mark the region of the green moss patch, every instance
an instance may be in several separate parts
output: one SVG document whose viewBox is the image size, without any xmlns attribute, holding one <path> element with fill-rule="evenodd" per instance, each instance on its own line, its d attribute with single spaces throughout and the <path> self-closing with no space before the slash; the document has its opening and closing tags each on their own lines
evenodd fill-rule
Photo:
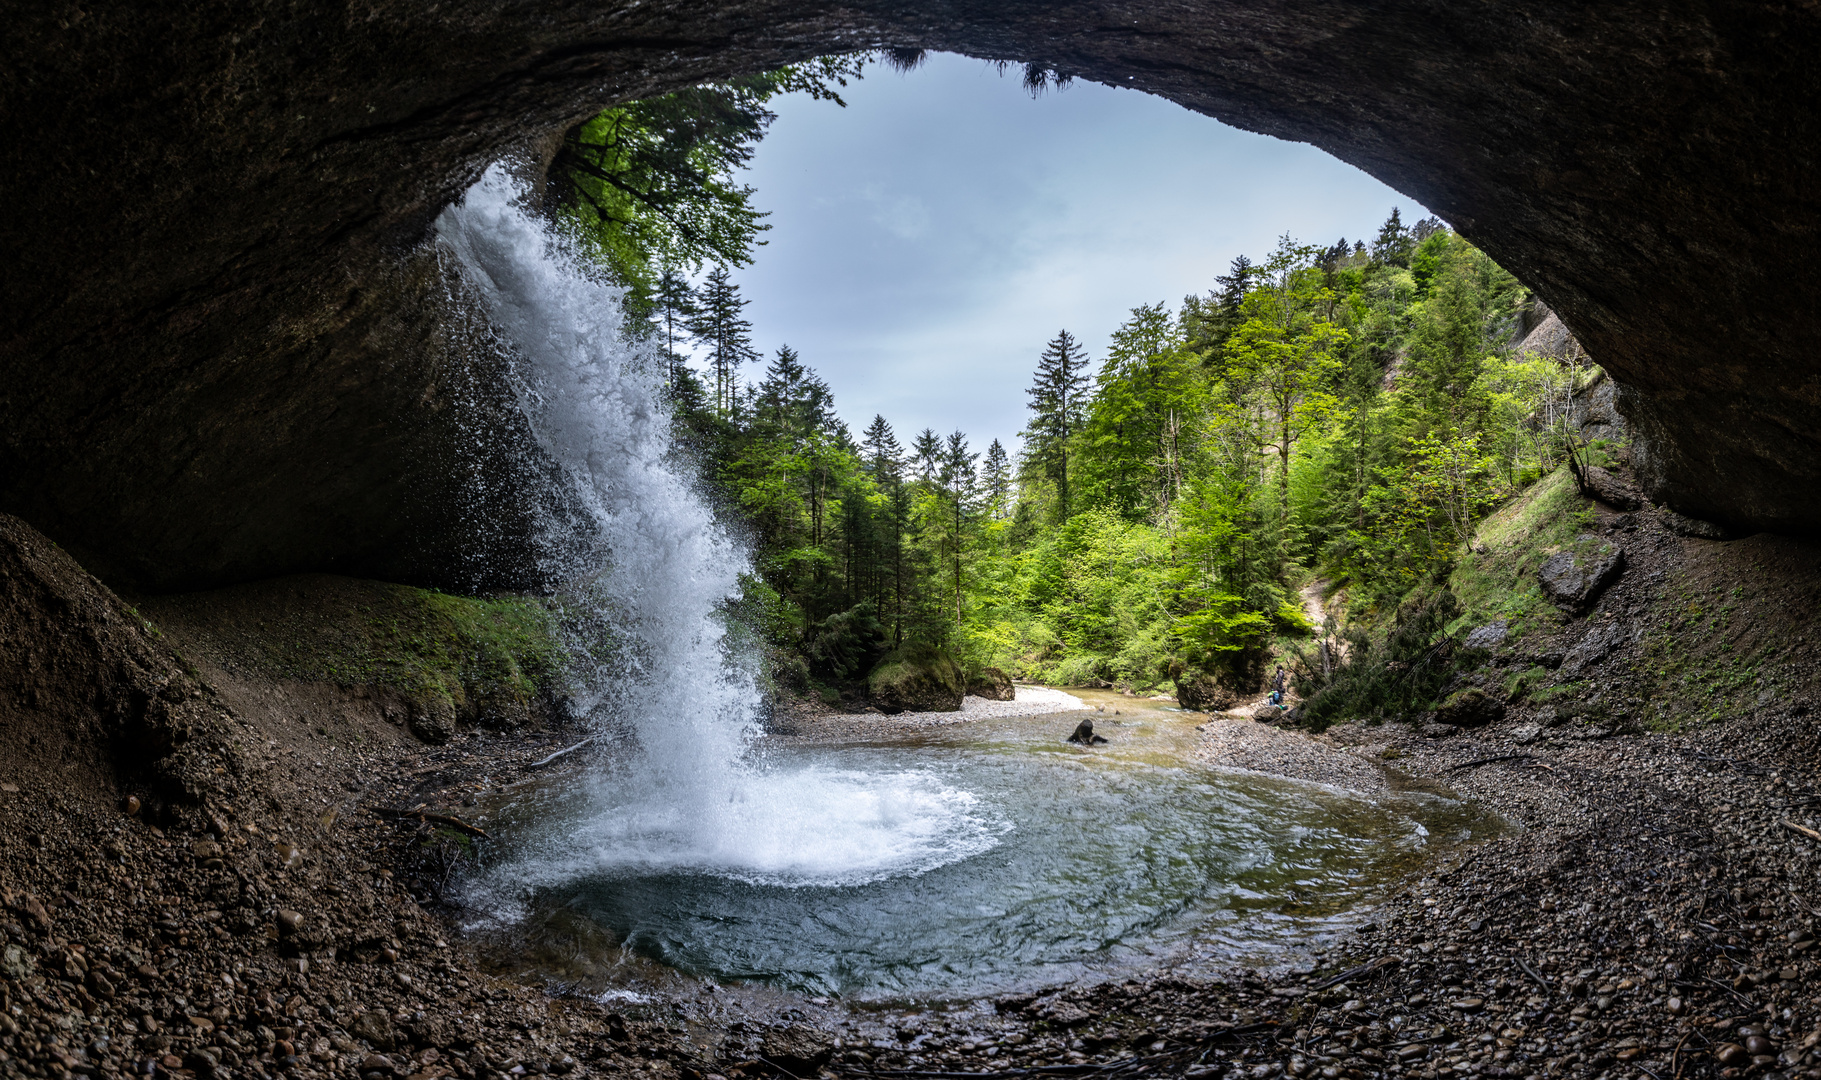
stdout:
<svg viewBox="0 0 1821 1080">
<path fill-rule="evenodd" d="M 139 606 L 146 618 L 162 627 L 180 650 L 194 652 L 233 672 L 264 677 L 388 687 L 418 702 L 445 702 L 459 710 L 497 706 L 527 707 L 561 673 L 563 652 L 557 636 L 556 613 L 547 601 L 524 596 L 465 597 L 400 585 L 325 575 L 302 575 L 198 593 L 144 599 Z"/>
<path fill-rule="evenodd" d="M 1482 523 L 1467 550 L 1461 555 L 1450 579 L 1450 589 L 1463 605 L 1459 625 L 1477 625 L 1500 617 L 1509 620 L 1514 638 L 1534 627 L 1555 626 L 1561 618 L 1543 596 L 1536 573 L 1550 556 L 1573 545 L 1577 537 L 1594 526 L 1594 509 L 1579 493 L 1568 470 L 1562 466 L 1507 503 Z"/>
</svg>

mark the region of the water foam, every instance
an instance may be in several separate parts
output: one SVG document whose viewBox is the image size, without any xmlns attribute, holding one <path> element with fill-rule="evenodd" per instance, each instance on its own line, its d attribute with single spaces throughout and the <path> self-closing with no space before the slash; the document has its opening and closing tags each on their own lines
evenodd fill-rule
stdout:
<svg viewBox="0 0 1821 1080">
<path fill-rule="evenodd" d="M 602 724 L 630 724 L 642 753 L 637 767 L 597 778 L 590 811 L 570 821 L 508 875 L 519 889 L 599 871 L 690 869 L 775 884 L 844 884 L 927 870 L 991 847 L 1001 829 L 972 796 L 923 773 L 855 773 L 813 768 L 770 772 L 747 759 L 760 697 L 750 665 L 730 644 L 721 611 L 738 594 L 748 558 L 717 524 L 671 444 L 671 414 L 653 352 L 624 338 L 620 290 L 598 279 L 555 233 L 525 210 L 525 188 L 498 164 L 437 220 L 437 236 L 456 261 L 513 366 L 513 388 L 528 424 L 598 534 L 591 545 L 552 543 L 548 572 L 613 630 L 613 671 L 581 674 L 581 707 Z M 573 660 L 586 667 L 593 642 L 579 642 Z"/>
</svg>

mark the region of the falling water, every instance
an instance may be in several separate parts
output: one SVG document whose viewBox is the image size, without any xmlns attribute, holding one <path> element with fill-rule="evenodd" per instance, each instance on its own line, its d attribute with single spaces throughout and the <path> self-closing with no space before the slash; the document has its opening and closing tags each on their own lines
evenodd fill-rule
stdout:
<svg viewBox="0 0 1821 1080">
<path fill-rule="evenodd" d="M 597 775 L 585 815 L 570 818 L 507 876 L 517 890 L 611 869 L 685 869 L 754 881 L 829 884 L 925 870 L 991 847 L 1003 827 L 968 794 L 923 771 L 855 772 L 814 767 L 767 771 L 748 754 L 760 697 L 750 665 L 729 642 L 721 609 L 739 594 L 748 558 L 716 522 L 671 443 L 671 415 L 653 351 L 624 340 L 620 290 L 601 281 L 561 238 L 524 208 L 525 189 L 497 164 L 437 222 L 437 231 L 514 366 L 514 389 L 525 418 L 595 530 L 594 557 L 552 556 L 565 564 L 545 568 L 569 584 L 569 601 L 591 607 L 614 635 L 613 671 L 583 672 L 582 685 L 607 689 L 581 703 L 604 730 L 633 730 L 640 752 L 635 766 Z M 551 551 L 576 550 L 553 537 Z"/>
<path fill-rule="evenodd" d="M 755 752 L 758 682 L 722 617 L 750 563 L 695 491 L 688 463 L 673 451 L 661 369 L 650 351 L 624 340 L 620 295 L 524 206 L 525 190 L 497 166 L 437 221 L 437 234 L 511 368 L 511 385 L 527 425 L 555 470 L 537 502 L 555 507 L 544 523 L 545 574 L 566 583 L 565 606 L 610 631 L 611 650 L 583 636 L 573 653 L 582 708 L 611 752 L 580 783 L 551 783 L 497 809 L 505 825 L 496 864 L 468 887 L 476 925 L 532 927 L 552 911 L 574 913 L 611 932 L 622 948 L 688 970 L 826 991 L 985 987 L 1032 975 L 1061 976 L 1087 960 L 1155 962 L 1154 949 L 1190 934 L 1223 955 L 1317 924 L 1326 909 L 1292 917 L 1278 907 L 1309 908 L 1304 893 L 1348 903 L 1428 848 L 1425 820 L 1464 840 L 1481 826 L 1451 801 L 1424 796 L 1405 806 L 1369 804 L 1287 781 L 1238 778 L 1193 764 L 1194 721 L 1177 712 L 1127 717 L 1113 746 L 1085 756 L 1061 743 L 1043 721 L 975 725 L 905 744 L 777 747 L 765 759 Z"/>
</svg>

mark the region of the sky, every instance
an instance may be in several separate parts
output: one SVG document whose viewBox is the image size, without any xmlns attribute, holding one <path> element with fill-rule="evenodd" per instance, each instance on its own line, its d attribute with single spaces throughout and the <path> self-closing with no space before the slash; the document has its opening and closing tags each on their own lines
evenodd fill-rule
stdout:
<svg viewBox="0 0 1821 1080">
<path fill-rule="evenodd" d="M 1238 254 L 1261 259 L 1285 232 L 1308 243 L 1371 239 L 1394 205 L 1408 224 L 1428 214 L 1413 200 L 1315 148 L 1248 133 L 1141 92 L 1081 82 L 1033 98 L 1021 85 L 1021 70 L 938 53 L 909 75 L 875 67 L 841 93 L 847 108 L 795 94 L 772 102 L 777 118 L 743 176 L 772 227 L 751 266 L 736 271 L 756 345 L 768 356 L 787 343 L 831 385 L 838 413 L 857 438 L 876 412 L 885 415 L 904 445 L 922 428 L 966 432 L 975 451 L 997 438 L 1014 454 L 1026 417 L 1026 388 L 1044 345 L 1064 327 L 1085 344 L 1096 370 L 1112 331 L 1139 305 L 1207 292 Z"/>
</svg>

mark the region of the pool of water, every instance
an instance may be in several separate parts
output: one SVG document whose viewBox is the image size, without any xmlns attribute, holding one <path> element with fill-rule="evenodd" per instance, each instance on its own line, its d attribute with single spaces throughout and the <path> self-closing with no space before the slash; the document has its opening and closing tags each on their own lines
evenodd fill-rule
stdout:
<svg viewBox="0 0 1821 1080">
<path fill-rule="evenodd" d="M 524 955 L 554 955 L 537 934 L 562 937 L 567 958 L 595 974 L 670 969 L 695 977 L 758 982 L 801 992 L 865 997 L 986 993 L 1139 964 L 1254 958 L 1336 932 L 1382 889 L 1446 848 L 1489 834 L 1498 822 L 1441 793 L 1413 789 L 1372 800 L 1313 785 L 1206 767 L 1192 759 L 1198 717 L 1158 705 L 1108 697 L 1095 726 L 1110 742 L 1087 750 L 1062 741 L 1082 713 L 983 721 L 883 739 L 824 742 L 784 738 L 761 740 L 749 771 L 708 793 L 655 790 L 633 768 L 524 795 L 489 815 L 502 843 L 470 890 L 477 925 Z"/>
</svg>

